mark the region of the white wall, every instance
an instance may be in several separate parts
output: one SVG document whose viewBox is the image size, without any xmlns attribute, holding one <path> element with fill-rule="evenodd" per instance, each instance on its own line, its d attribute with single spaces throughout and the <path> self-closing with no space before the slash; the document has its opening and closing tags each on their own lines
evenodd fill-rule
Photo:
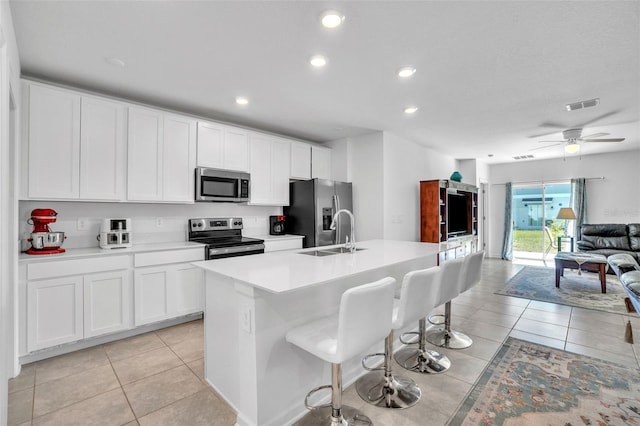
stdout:
<svg viewBox="0 0 640 426">
<path fill-rule="evenodd" d="M 385 202 L 384 186 L 383 161 L 383 136 L 382 132 L 377 132 L 349 139 L 347 145 L 349 166 L 348 171 L 348 179 L 353 185 L 353 207 L 356 220 L 355 237 L 357 241 L 373 239 L 380 239 L 384 237 L 384 216 L 383 206 Z"/>
<path fill-rule="evenodd" d="M 495 165 L 490 167 L 490 212 L 490 257 L 500 257 L 504 227 L 504 182 L 550 182 L 581 177 L 587 178 L 604 177 L 603 179 L 587 180 L 587 206 L 586 223 L 640 223 L 640 150 L 631 151 L 594 155 L 570 157 L 565 160 L 561 159 L 529 161 Z"/>
<path fill-rule="evenodd" d="M 390 133 L 384 131 L 384 153 L 383 157 L 384 183 L 384 238 L 389 239 L 413 241 L 420 241 L 420 214 L 419 181 L 426 180 L 447 178 L 455 169 L 457 160 Z"/>
<path fill-rule="evenodd" d="M 15 95 L 16 109 L 20 98 L 18 79 L 20 75 L 20 66 L 9 3 L 4 1 L 0 5 L 0 168 L 1 172 L 0 177 L 0 424 L 7 424 L 7 398 L 8 392 L 7 379 L 14 376 L 17 361 L 15 350 L 15 335 L 14 331 L 15 317 L 14 307 L 16 278 L 17 254 L 15 248 L 16 237 L 15 226 L 16 203 L 15 198 L 15 165 L 16 161 L 15 140 L 16 133 L 12 133 L 11 122 L 17 123 L 17 112 L 12 116 L 11 109 L 11 92 Z"/>
<path fill-rule="evenodd" d="M 244 224 L 243 235 L 248 236 L 268 235 L 268 216 L 282 214 L 282 208 L 278 207 L 257 206 L 229 203 L 197 203 L 189 205 L 174 204 L 113 203 L 23 201 L 19 202 L 20 237 L 25 240 L 33 227 L 26 222 L 34 208 L 52 208 L 58 212 L 57 221 L 51 225 L 51 229 L 64 232 L 67 237 L 63 245 L 64 248 L 98 247 L 96 237 L 100 231 L 101 218 L 132 218 L 132 242 L 139 244 L 183 241 L 187 239 L 187 222 L 189 218 L 210 217 L 242 217 Z M 81 217 L 88 225 L 88 230 L 78 230 L 78 221 Z M 158 218 L 162 224 L 158 228 Z"/>
</svg>

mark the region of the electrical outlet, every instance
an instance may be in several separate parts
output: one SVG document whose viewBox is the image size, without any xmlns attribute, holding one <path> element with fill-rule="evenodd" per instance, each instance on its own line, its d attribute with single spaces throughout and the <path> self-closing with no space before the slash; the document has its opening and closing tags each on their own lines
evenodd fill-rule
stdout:
<svg viewBox="0 0 640 426">
<path fill-rule="evenodd" d="M 164 222 L 162 217 L 157 217 L 156 220 L 156 227 L 159 228 L 163 227 L 164 226 Z"/>
<path fill-rule="evenodd" d="M 86 218 L 78 218 L 77 221 L 77 230 L 82 231 L 84 231 L 88 229 L 88 219 Z"/>
</svg>

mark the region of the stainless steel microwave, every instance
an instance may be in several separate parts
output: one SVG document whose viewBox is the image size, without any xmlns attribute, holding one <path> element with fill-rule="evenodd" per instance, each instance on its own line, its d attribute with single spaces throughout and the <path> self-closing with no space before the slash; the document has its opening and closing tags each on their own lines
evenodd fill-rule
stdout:
<svg viewBox="0 0 640 426">
<path fill-rule="evenodd" d="M 248 202 L 250 195 L 250 175 L 247 173 L 199 167 L 195 169 L 195 201 L 200 202 Z"/>
</svg>

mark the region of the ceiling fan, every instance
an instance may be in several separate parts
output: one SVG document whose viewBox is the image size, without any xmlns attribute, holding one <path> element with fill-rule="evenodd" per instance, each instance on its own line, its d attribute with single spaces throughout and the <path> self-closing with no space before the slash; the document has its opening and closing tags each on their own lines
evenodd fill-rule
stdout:
<svg viewBox="0 0 640 426">
<path fill-rule="evenodd" d="M 549 148 L 550 147 L 564 144 L 564 148 L 565 152 L 573 154 L 578 152 L 580 150 L 580 146 L 578 142 L 584 142 L 588 143 L 597 142 L 621 142 L 625 140 L 625 138 L 613 138 L 601 139 L 601 137 L 609 135 L 609 133 L 596 133 L 585 136 L 582 136 L 583 128 L 576 128 L 572 129 L 567 129 L 562 132 L 564 140 L 544 141 L 538 141 L 541 143 L 550 143 L 554 144 L 531 149 L 530 151 Z"/>
</svg>

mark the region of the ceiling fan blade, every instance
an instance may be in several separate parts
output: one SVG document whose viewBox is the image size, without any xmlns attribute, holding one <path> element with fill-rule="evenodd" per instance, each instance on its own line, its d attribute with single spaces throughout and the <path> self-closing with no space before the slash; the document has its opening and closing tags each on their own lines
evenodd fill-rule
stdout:
<svg viewBox="0 0 640 426">
<path fill-rule="evenodd" d="M 539 127 L 547 127 L 556 128 L 560 130 L 570 127 L 564 124 L 552 122 L 542 122 L 544 123 L 540 123 Z"/>
<path fill-rule="evenodd" d="M 555 140 L 551 141 L 538 141 L 538 143 L 565 143 L 568 141 L 564 140 Z"/>
<path fill-rule="evenodd" d="M 625 138 L 612 138 L 610 139 L 583 139 L 580 141 L 587 142 L 620 142 L 625 140 Z"/>
<path fill-rule="evenodd" d="M 552 145 L 543 146 L 535 148 L 529 149 L 529 151 L 533 151 L 542 149 L 546 149 L 551 147 L 559 145 L 563 145 L 565 143 L 563 142 L 559 142 L 561 143 L 556 143 Z"/>
<path fill-rule="evenodd" d="M 550 135 L 557 134 L 561 134 L 561 132 L 559 131 L 554 131 L 550 132 L 546 132 L 538 134 L 527 136 L 531 139 L 536 138 Z"/>
<path fill-rule="evenodd" d="M 597 138 L 609 135 L 609 133 L 597 133 L 593 134 L 584 136 L 582 136 L 577 140 L 583 140 Z"/>
<path fill-rule="evenodd" d="M 601 115 L 593 119 L 586 122 L 582 123 L 581 127 L 585 127 L 588 125 L 606 118 L 616 114 L 620 112 L 619 108 L 618 110 L 611 111 L 607 113 Z"/>
</svg>

